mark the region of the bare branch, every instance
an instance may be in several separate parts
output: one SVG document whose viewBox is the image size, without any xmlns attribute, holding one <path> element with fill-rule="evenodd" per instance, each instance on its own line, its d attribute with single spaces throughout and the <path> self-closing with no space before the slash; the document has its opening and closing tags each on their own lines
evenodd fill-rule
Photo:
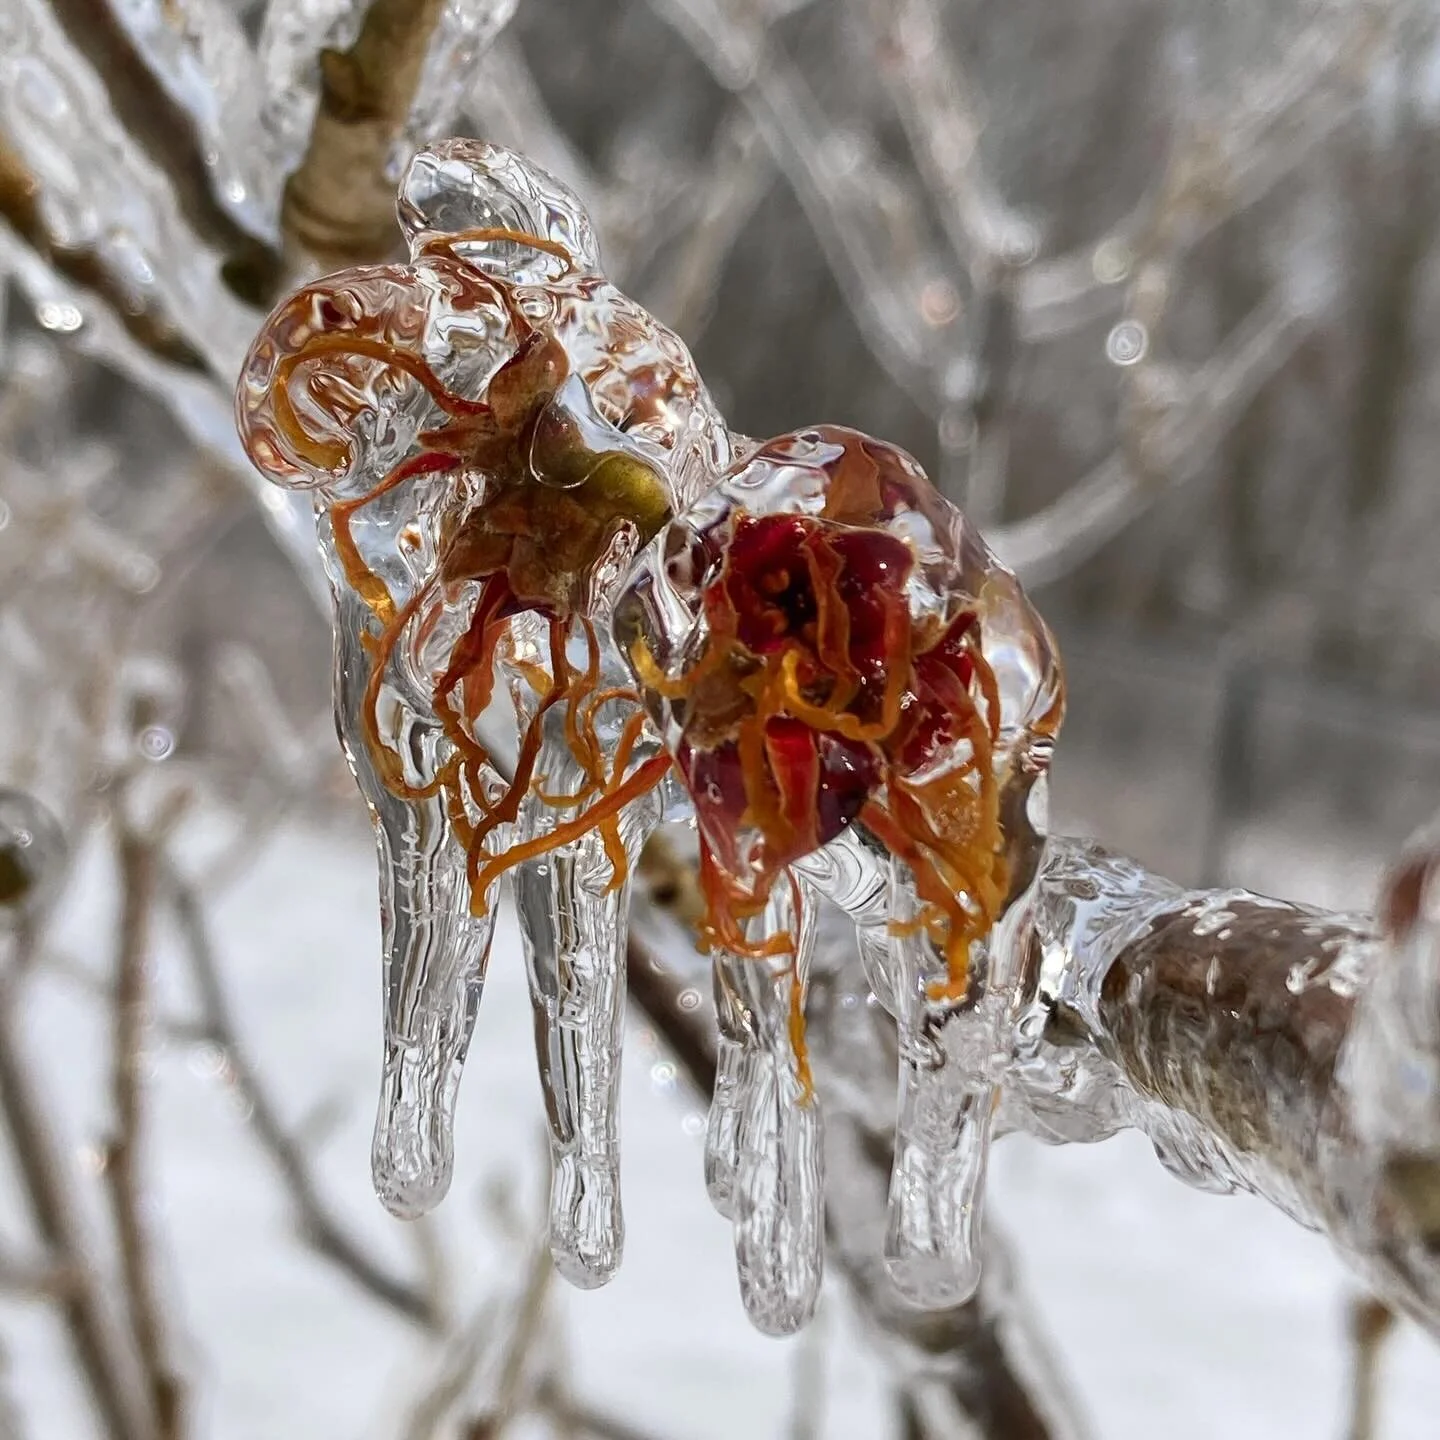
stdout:
<svg viewBox="0 0 1440 1440">
<path fill-rule="evenodd" d="M 143 1053 L 147 1016 L 152 914 L 156 887 L 155 842 L 131 829 L 114 807 L 119 880 L 122 900 L 113 1012 L 111 1090 L 117 1131 L 107 1147 L 105 1173 L 115 1223 L 130 1327 L 150 1395 L 160 1440 L 177 1440 L 187 1431 L 185 1391 L 173 1363 L 162 1313 L 154 1240 L 149 1227 L 140 1152 L 143 1142 L 144 1110 Z"/>
<path fill-rule="evenodd" d="M 1001 559 L 1032 586 L 1052 582 L 1094 554 L 1160 496 L 1197 475 L 1215 444 L 1237 423 L 1260 390 L 1294 352 L 1314 320 L 1296 308 L 1286 296 L 1273 295 L 1242 322 L 1219 352 L 1188 381 L 1185 400 L 1152 418 L 1129 448 L 1145 462 L 1144 472 L 1137 469 L 1131 457 L 1117 451 L 1040 513 L 990 532 L 990 542 Z"/>
<path fill-rule="evenodd" d="M 548 1244 L 540 1243 L 533 1248 L 524 1289 L 517 1306 L 508 1342 L 501 1358 L 493 1402 L 485 1414 L 472 1420 L 463 1432 L 466 1440 L 497 1440 L 521 1411 L 526 1397 L 527 1374 L 535 1345 L 540 1338 L 554 1272 Z"/>
<path fill-rule="evenodd" d="M 103 1287 L 90 1255 L 83 1222 L 73 1199 L 75 1183 L 42 1098 L 45 1092 L 32 1073 L 23 1053 L 19 1012 L 26 953 L 34 938 L 22 936 L 15 956 L 0 975 L 0 1107 L 33 1222 L 55 1262 L 72 1279 L 59 1300 L 59 1309 L 78 1368 L 108 1440 L 153 1440 L 153 1430 L 135 1359 L 105 1300 Z"/>
<path fill-rule="evenodd" d="M 559 1427 L 592 1440 L 660 1440 L 656 1436 L 633 1424 L 602 1412 L 581 1401 L 556 1392 L 552 1387 L 542 1386 L 536 1401 L 540 1410 Z"/>
<path fill-rule="evenodd" d="M 20 1297 L 53 1299 L 62 1297 L 75 1287 L 76 1277 L 72 1271 L 44 1257 L 20 1253 L 7 1249 L 0 1249 L 0 1290 Z"/>
<path fill-rule="evenodd" d="M 1393 1331 L 1396 1317 L 1393 1311 L 1383 1302 L 1372 1297 L 1354 1298 L 1349 1305 L 1349 1334 L 1352 1355 L 1351 1404 L 1347 1440 L 1379 1440 L 1380 1432 L 1377 1426 L 1377 1399 L 1379 1362 L 1385 1348 L 1385 1342 Z"/>
</svg>

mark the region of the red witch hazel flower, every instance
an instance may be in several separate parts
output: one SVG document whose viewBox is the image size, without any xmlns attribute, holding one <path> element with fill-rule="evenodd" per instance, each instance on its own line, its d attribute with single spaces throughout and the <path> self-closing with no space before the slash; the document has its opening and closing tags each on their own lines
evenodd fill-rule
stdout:
<svg viewBox="0 0 1440 1440">
<path fill-rule="evenodd" d="M 872 867 L 888 859 L 889 925 L 875 987 L 900 1020 L 906 1074 L 901 1117 L 889 1258 L 892 1276 L 917 1299 L 939 1301 L 973 1283 L 970 1235 L 984 1132 L 951 1137 L 949 1163 L 921 1133 L 935 1094 L 935 1037 L 951 1023 L 957 1040 L 990 1017 L 981 990 L 986 937 L 1030 879 L 1039 844 L 1025 801 L 1046 763 L 1063 713 L 1063 682 L 1053 640 L 1015 581 L 904 451 L 854 431 L 825 425 L 766 442 L 661 534 L 633 572 L 616 613 L 616 634 L 695 804 L 707 914 L 703 939 L 716 957 L 717 993 L 727 1041 L 707 1163 L 716 1202 L 733 1211 L 748 1188 L 722 1152 L 768 1154 L 768 1163 L 795 1170 L 788 1215 L 735 1217 L 746 1297 L 781 1329 L 804 1320 L 818 1280 L 819 1202 L 805 1178 L 818 1167 L 818 1134 L 800 1023 L 807 947 L 807 887 L 835 894 L 824 852 L 845 847 Z M 744 1235 L 781 1226 L 815 1239 L 814 1273 L 765 1275 L 760 1253 L 744 1253 Z M 791 1134 L 746 1135 L 746 1091 L 757 1080 L 789 1092 Z M 955 1085 L 990 1091 L 956 1053 L 943 1080 L 955 1115 Z M 923 1184 L 900 1183 L 907 1162 L 925 1171 Z M 924 1032 L 932 1063 L 916 1061 Z"/>
</svg>

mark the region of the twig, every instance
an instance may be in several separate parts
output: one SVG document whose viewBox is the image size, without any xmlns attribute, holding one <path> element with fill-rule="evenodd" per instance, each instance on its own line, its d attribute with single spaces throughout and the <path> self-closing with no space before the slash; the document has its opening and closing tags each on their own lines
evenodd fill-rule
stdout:
<svg viewBox="0 0 1440 1440">
<path fill-rule="evenodd" d="M 980 144 L 982 127 L 970 82 L 944 38 L 937 0 L 863 0 L 863 8 L 876 36 L 881 57 L 880 75 L 891 95 L 921 173 L 927 183 L 957 260 L 974 274 L 992 261 L 1011 263 L 1027 260 L 1037 240 L 1029 223 L 1010 208 L 984 165 Z"/>
<path fill-rule="evenodd" d="M 170 1356 L 159 1291 L 154 1240 L 146 1221 L 146 1202 L 141 1166 L 144 1121 L 143 1048 L 145 1038 L 152 916 L 156 889 L 156 841 L 135 831 L 119 816 L 117 806 L 117 852 L 122 905 L 113 1012 L 112 1092 L 117 1132 L 108 1145 L 105 1172 L 118 1241 L 129 1323 L 162 1440 L 176 1440 L 186 1432 L 186 1395 Z"/>
<path fill-rule="evenodd" d="M 697 1091 L 706 1098 L 712 1094 L 716 1078 L 717 1058 L 713 1028 L 705 1020 L 702 1012 L 688 1012 L 679 1003 L 680 994 L 689 988 L 640 941 L 632 934 L 627 943 L 626 959 L 628 995 L 653 1024 Z"/>
<path fill-rule="evenodd" d="M 1046 508 L 1024 520 L 992 531 L 989 539 L 1000 558 L 1030 584 L 1039 585 L 1061 577 L 1125 528 L 1150 502 L 1196 475 L 1210 448 L 1238 422 L 1261 389 L 1289 357 L 1313 325 L 1313 317 L 1297 309 L 1286 295 L 1271 295 L 1254 309 L 1213 357 L 1193 375 L 1186 400 L 1154 421 L 1143 437 L 1147 469 L 1139 471 L 1123 451 L 1116 451 Z"/>
<path fill-rule="evenodd" d="M 651 8 L 687 42 L 723 88 L 734 91 L 797 196 L 842 293 L 849 298 L 861 334 L 880 365 L 925 412 L 934 410 L 941 387 L 936 378 L 936 357 L 928 352 L 931 337 L 922 333 L 918 311 L 895 278 L 899 257 L 896 245 L 875 243 L 875 187 L 886 181 L 894 191 L 895 178 L 871 167 L 864 177 L 835 173 L 825 141 L 826 119 L 804 75 L 775 44 L 766 48 L 763 35 L 746 35 L 718 0 L 650 0 Z M 746 53 L 746 66 L 737 69 L 737 55 Z"/>
<path fill-rule="evenodd" d="M 496 1384 L 495 1400 L 487 1413 L 474 1419 L 464 1431 L 465 1440 L 497 1440 L 522 1408 L 526 1370 L 533 1348 L 541 1333 L 555 1268 L 546 1243 L 535 1245 L 523 1291 Z"/>
<path fill-rule="evenodd" d="M 0 1290 L 12 1295 L 35 1298 L 59 1298 L 75 1285 L 75 1277 L 72 1271 L 44 1256 L 34 1256 L 0 1249 Z"/>
<path fill-rule="evenodd" d="M 51 0 L 50 7 L 73 48 L 87 60 L 105 87 L 115 117 L 162 172 L 187 222 L 201 239 L 228 257 L 225 270 L 237 295 L 261 304 L 278 274 L 278 257 L 256 238 L 242 228 L 218 202 L 191 117 L 168 93 L 151 73 L 106 0 Z"/>
<path fill-rule="evenodd" d="M 415 1402 L 403 1430 L 403 1440 L 435 1440 L 446 1420 L 463 1395 L 483 1357 L 488 1333 L 496 1323 L 498 1306 L 494 1299 L 486 1301 L 460 1332 L 449 1339 L 433 1379 Z"/>
<path fill-rule="evenodd" d="M 1377 1440 L 1377 1399 L 1379 1363 L 1385 1342 L 1394 1329 L 1395 1314 L 1384 1302 L 1369 1296 L 1353 1298 L 1349 1306 L 1349 1329 L 1352 1357 L 1351 1404 L 1347 1440 Z"/>
<path fill-rule="evenodd" d="M 43 1102 L 44 1089 L 36 1082 L 22 1053 L 18 1012 L 27 951 L 33 948 L 33 937 L 22 936 L 11 964 L 0 973 L 0 1108 L 33 1221 L 55 1263 L 72 1278 L 57 1303 L 78 1368 L 108 1440 L 152 1440 L 153 1433 L 134 1358 L 108 1306 L 89 1254 L 83 1223 L 73 1200 L 74 1183 Z"/>
<path fill-rule="evenodd" d="M 282 1122 L 276 1104 L 242 1044 L 229 999 L 224 988 L 200 898 L 176 866 L 163 854 L 160 858 L 160 878 L 180 930 L 211 1038 L 226 1053 L 237 1090 L 250 1105 L 252 1130 L 284 1181 L 307 1243 L 375 1299 L 423 1326 L 433 1327 L 437 1320 L 430 1297 L 413 1281 L 393 1274 L 371 1258 L 362 1244 L 348 1235 L 321 1195 L 304 1152 Z"/>
<path fill-rule="evenodd" d="M 771 161 L 759 152 L 759 136 L 751 120 L 736 112 L 721 126 L 702 176 L 685 197 L 688 203 L 674 207 L 685 216 L 685 240 L 662 251 L 664 261 L 647 287 L 654 312 L 684 336 L 692 350 L 708 328 L 718 298 L 721 278 L 738 237 L 750 226 L 755 212 L 777 174 Z"/>
<path fill-rule="evenodd" d="M 355 43 L 347 51 L 321 51 L 321 94 L 306 155 L 285 188 L 281 220 L 283 234 L 328 270 L 379 259 L 394 249 L 398 238 L 394 220 L 394 182 L 386 172 L 391 146 L 405 122 L 415 96 L 432 33 L 444 10 L 444 0 L 371 0 Z"/>
<path fill-rule="evenodd" d="M 117 990 L 115 983 L 96 974 L 75 956 L 52 948 L 47 948 L 39 958 L 39 963 L 47 972 L 72 985 L 81 993 L 110 1006 L 116 1002 Z M 202 1020 L 176 1014 L 152 1012 L 150 1023 L 157 1032 L 173 1041 L 190 1044 L 214 1040 L 211 1027 Z"/>
<path fill-rule="evenodd" d="M 787 1428 L 787 1440 L 821 1440 L 826 1430 L 826 1414 L 827 1352 L 829 1337 L 828 1310 L 822 1308 L 800 1337 L 792 1360 L 790 1410 Z"/>
<path fill-rule="evenodd" d="M 594 1440 L 657 1440 L 656 1436 L 628 1422 L 609 1415 L 567 1395 L 561 1394 L 550 1385 L 542 1387 L 537 1397 L 537 1403 L 542 1412 L 558 1426 Z"/>
</svg>

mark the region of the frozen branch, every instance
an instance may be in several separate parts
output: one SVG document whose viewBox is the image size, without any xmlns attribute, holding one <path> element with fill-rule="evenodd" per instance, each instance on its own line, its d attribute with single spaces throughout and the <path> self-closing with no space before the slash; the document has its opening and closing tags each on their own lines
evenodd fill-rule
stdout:
<svg viewBox="0 0 1440 1440">
<path fill-rule="evenodd" d="M 1297 307 L 1288 295 L 1274 294 L 1261 304 L 1234 332 L 1218 352 L 1189 379 L 1183 399 L 1138 421 L 1129 445 L 1109 457 L 1044 510 L 1026 520 L 993 529 L 989 537 L 995 552 L 1030 586 L 1057 580 L 1117 535 L 1150 504 L 1200 472 L 1217 444 L 1242 417 L 1261 389 L 1295 351 L 1313 323 L 1313 317 Z"/>
<path fill-rule="evenodd" d="M 1154 192 L 1106 234 L 1071 253 L 1039 260 L 1023 269 L 1017 278 L 1017 303 L 1022 337 L 1028 344 L 1055 338 L 1129 302 L 1142 255 L 1168 273 L 1187 249 L 1261 199 L 1355 113 L 1385 39 L 1393 33 L 1397 7 L 1389 0 L 1373 0 L 1364 5 L 1328 7 L 1271 71 L 1248 77 L 1241 93 L 1210 101 L 1205 120 L 1185 118 L 1172 145 L 1171 161 Z"/>
<path fill-rule="evenodd" d="M 1018 264 L 1030 259 L 1039 240 L 1033 225 L 1007 205 L 985 167 L 980 151 L 981 123 L 977 98 L 959 62 L 946 43 L 935 0 L 861 0 L 877 36 L 881 70 L 958 261 L 974 275 L 993 263 Z"/>
<path fill-rule="evenodd" d="M 724 87 L 734 91 L 795 192 L 840 289 L 853 310 L 862 335 L 882 367 L 924 409 L 933 411 L 948 382 L 930 352 L 918 303 L 919 271 L 927 278 L 937 269 L 921 251 L 922 224 L 910 203 L 897 203 L 896 229 L 908 237 L 903 246 L 886 233 L 877 198 L 887 191 L 893 201 L 908 200 L 898 178 L 867 162 L 859 137 L 835 137 L 804 76 L 775 45 L 767 45 L 765 25 L 752 16 L 745 25 L 719 0 L 651 0 L 657 14 L 681 34 Z M 906 260 L 914 274 L 905 285 Z"/>
<path fill-rule="evenodd" d="M 100 256 L 88 248 L 59 244 L 46 223 L 40 201 L 40 187 L 11 148 L 0 139 L 0 216 L 20 240 L 29 245 L 40 260 L 110 309 L 134 342 L 168 365 L 203 373 L 206 364 L 169 318 L 123 294 Z"/>
<path fill-rule="evenodd" d="M 440 19 L 446 0 L 372 0 L 354 44 L 345 51 L 321 51 L 321 94 L 306 154 L 285 188 L 281 224 L 286 237 L 328 270 L 383 258 L 398 244 L 394 215 L 394 181 L 387 172 L 391 148 L 414 103 L 432 33 Z"/>
<path fill-rule="evenodd" d="M 1054 841 L 1016 934 L 1026 996 L 1015 1030 L 1017 1056 L 1006 1094 L 1007 1123 L 1055 1141 L 1091 1141 L 1132 1125 L 1147 1133 L 1166 1167 L 1202 1189 L 1252 1191 L 1328 1237 L 1376 1290 L 1433 1331 L 1440 1332 L 1440 973 L 1435 963 L 1440 925 L 1440 854 L 1433 835 L 1412 849 L 1390 880 L 1379 925 L 1363 917 L 1335 916 L 1239 891 L 1186 891 L 1126 860 L 1075 840 Z"/>
<path fill-rule="evenodd" d="M 249 277 L 251 286 L 263 286 L 277 269 L 277 256 L 243 228 L 216 197 L 212 176 L 191 115 L 158 80 L 108 0 L 51 0 L 50 8 L 70 44 L 100 78 L 117 121 L 161 173 L 186 222 L 202 243 L 223 255 L 234 272 Z"/>
</svg>

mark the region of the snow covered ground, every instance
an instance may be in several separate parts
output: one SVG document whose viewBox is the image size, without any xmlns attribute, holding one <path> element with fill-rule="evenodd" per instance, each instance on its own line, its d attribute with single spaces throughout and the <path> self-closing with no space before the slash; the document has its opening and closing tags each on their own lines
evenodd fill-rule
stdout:
<svg viewBox="0 0 1440 1440">
<path fill-rule="evenodd" d="M 991 1212 L 1016 1240 L 1022 1279 L 1102 1440 L 1341 1437 L 1348 1364 L 1342 1329 L 1346 1278 L 1323 1244 L 1256 1201 L 1192 1193 L 1164 1174 L 1135 1135 L 1094 1147 L 1052 1150 L 1015 1138 L 997 1147 Z M 199 1388 L 205 1440 L 390 1440 L 426 1372 L 419 1339 L 290 1237 L 290 1213 L 209 1047 L 172 1041 L 155 1047 L 153 1076 L 160 1218 L 171 1245 L 170 1280 L 191 1346 L 183 1357 Z M 577 1390 L 600 1406 L 667 1440 L 719 1440 L 786 1435 L 800 1341 L 767 1341 L 746 1326 L 731 1271 L 728 1226 L 710 1211 L 700 1181 L 699 1111 L 649 1036 L 632 1026 L 623 1099 L 628 1246 L 622 1275 L 604 1292 L 559 1294 Z M 325 1189 L 352 1226 L 399 1266 L 415 1260 L 413 1236 L 383 1213 L 369 1191 L 368 1146 L 379 1051 L 374 877 L 367 838 L 295 830 L 282 834 L 216 910 L 217 936 L 245 1033 L 292 1120 L 333 1103 L 341 1119 L 318 1152 Z M 497 1175 L 518 1176 L 517 1201 L 528 1208 L 538 1192 L 540 1110 L 522 972 L 511 931 L 499 938 L 462 1097 L 456 1180 L 439 1225 L 459 1308 L 515 1278 L 518 1246 L 498 1235 L 483 1198 Z M 75 1142 L 77 1170 L 84 1175 L 103 1130 L 105 1043 L 99 1006 L 70 981 L 47 979 L 36 989 L 27 1038 Z M 39 1440 L 93 1434 L 54 1322 L 36 1305 L 6 1301 L 0 1319 L 7 1357 L 3 1382 Z M 826 1437 L 884 1437 L 892 1424 L 878 1370 L 854 1340 L 838 1294 L 825 1307 Z M 1386 1353 L 1380 1440 L 1429 1440 L 1440 1408 L 1440 1353 L 1407 1325 Z M 82 862 L 66 897 L 61 942 L 96 963 L 109 953 L 112 901 L 103 866 Z M 169 936 L 163 939 L 160 975 L 175 1010 L 187 996 Z M 4 1236 L 24 1234 L 13 1182 L 6 1176 Z"/>
</svg>

